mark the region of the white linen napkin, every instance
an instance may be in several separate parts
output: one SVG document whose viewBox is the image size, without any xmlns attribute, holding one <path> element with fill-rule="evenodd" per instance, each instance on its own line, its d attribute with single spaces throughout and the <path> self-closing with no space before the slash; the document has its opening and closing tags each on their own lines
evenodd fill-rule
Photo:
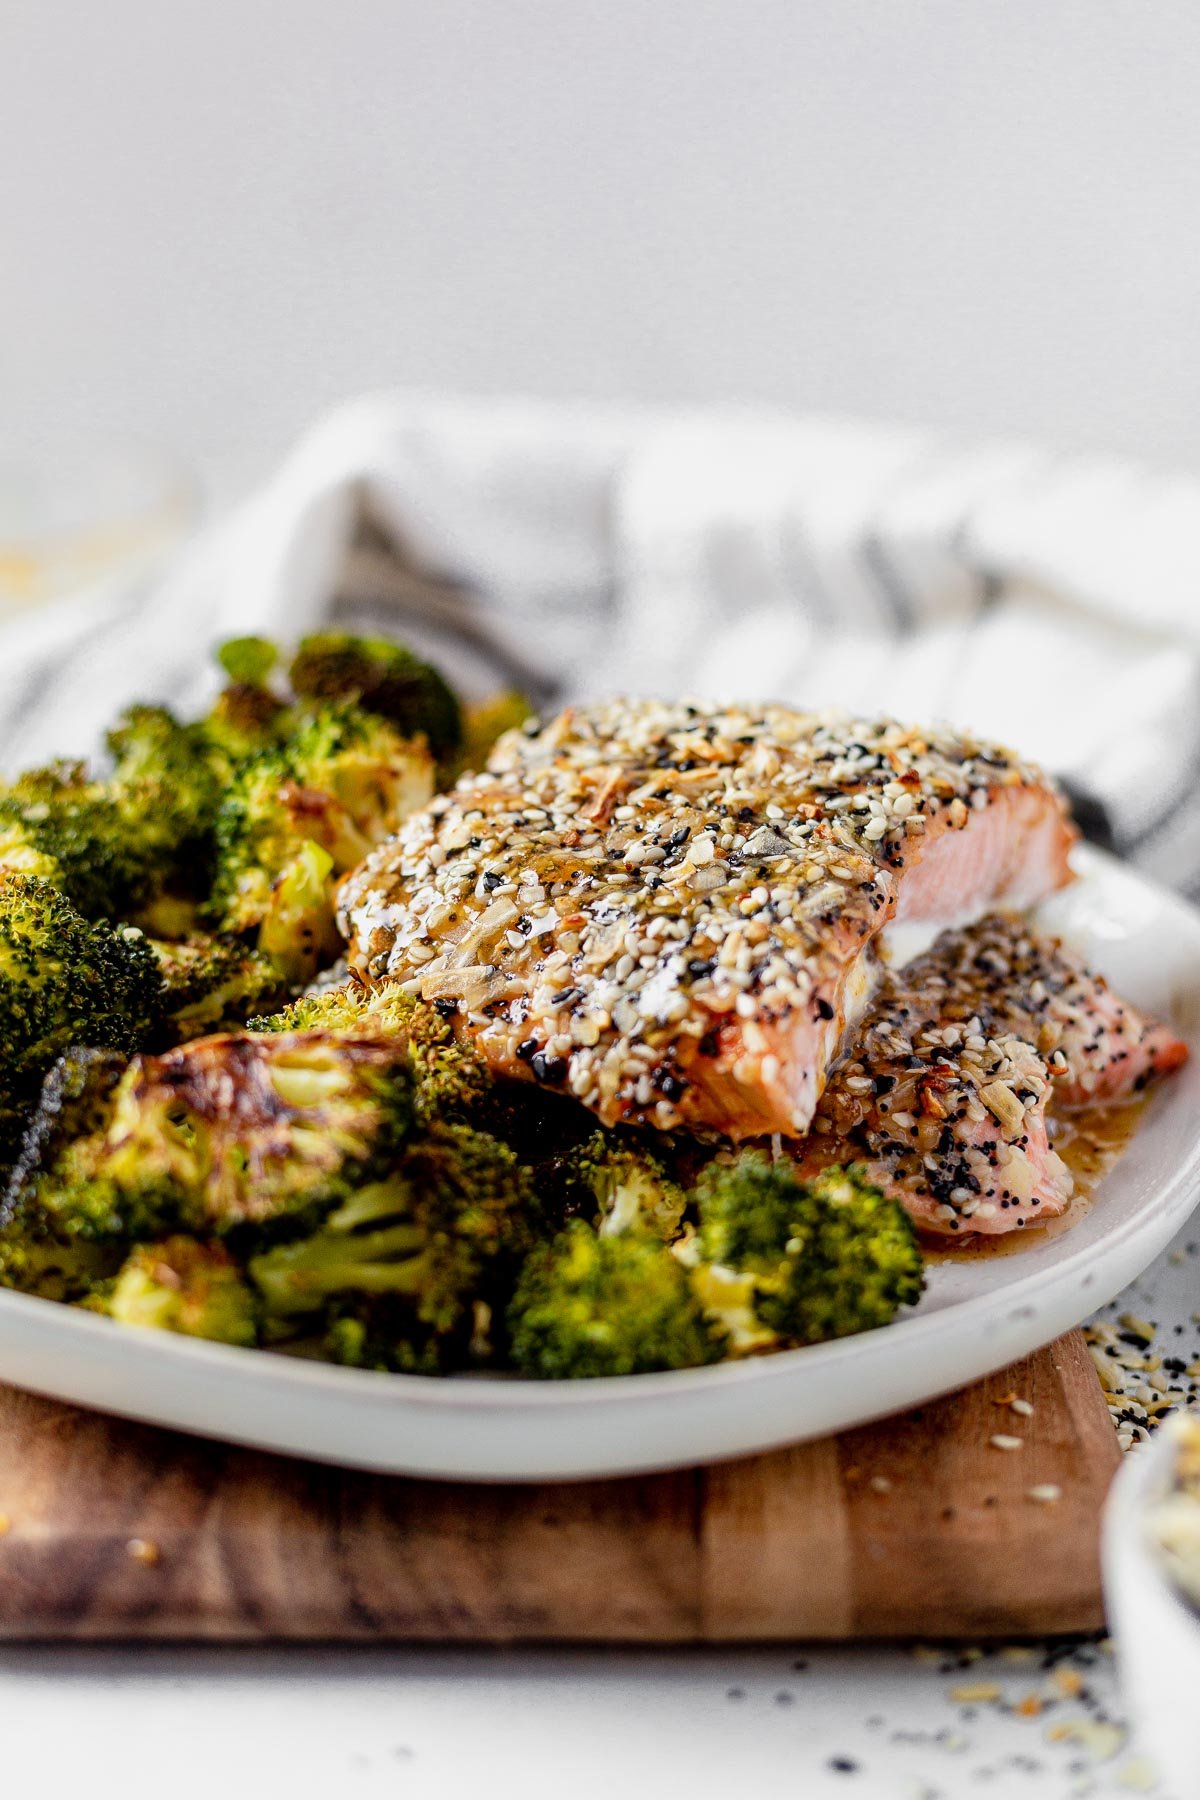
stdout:
<svg viewBox="0 0 1200 1800">
<path fill-rule="evenodd" d="M 1019 746 L 1100 803 L 1117 847 L 1161 878 L 1200 898 L 1200 480 L 1110 460 L 1065 458 L 1022 445 L 966 445 L 928 431 L 729 409 L 674 411 L 396 395 L 356 400 L 314 426 L 262 490 L 192 543 L 162 579 L 71 597 L 11 622 L 0 635 L 0 768 L 90 751 L 117 707 L 135 697 L 198 706 L 214 682 L 207 654 L 215 638 L 248 631 L 291 637 L 327 619 L 381 622 L 445 659 L 470 688 L 515 680 L 540 704 L 602 692 L 671 693 L 826 704 L 962 723 Z"/>
</svg>

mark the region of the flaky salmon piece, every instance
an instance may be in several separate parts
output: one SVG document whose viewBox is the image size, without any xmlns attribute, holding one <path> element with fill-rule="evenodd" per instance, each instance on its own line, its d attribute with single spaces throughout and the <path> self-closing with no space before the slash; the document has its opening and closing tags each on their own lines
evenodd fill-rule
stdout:
<svg viewBox="0 0 1200 1800">
<path fill-rule="evenodd" d="M 1040 1223 L 1064 1210 L 1073 1192 L 1073 1177 L 1049 1141 L 1046 1112 L 1053 1081 L 1047 1064 L 1030 1044 L 1013 1034 L 987 1038 L 974 1024 L 944 1023 L 922 993 L 888 980 L 848 1058 L 831 1076 L 806 1143 L 794 1152 L 801 1174 L 810 1175 L 833 1163 L 862 1162 L 871 1179 L 901 1202 L 919 1229 L 938 1234 L 996 1234 Z"/>
<path fill-rule="evenodd" d="M 1168 1028 L 1140 1014 L 1059 939 L 1038 933 L 1017 916 L 992 914 L 970 927 L 943 932 L 925 954 L 885 974 L 848 1057 L 831 1075 L 806 1144 L 794 1153 L 804 1173 L 835 1162 L 864 1161 L 873 1179 L 901 1200 L 918 1226 L 931 1232 L 995 1234 L 1042 1223 L 1064 1209 L 1074 1188 L 1070 1173 L 1051 1145 L 1053 1114 L 1069 1106 L 1116 1100 L 1187 1060 L 1188 1049 Z"/>
<path fill-rule="evenodd" d="M 1055 1108 L 1112 1101 L 1145 1087 L 1154 1076 L 1176 1069 L 1188 1059 L 1188 1048 L 1166 1025 L 1148 1017 L 1115 994 L 1103 976 L 1092 973 L 1078 953 L 1055 937 L 1039 933 L 1015 915 L 992 914 L 966 930 L 944 932 L 928 952 L 905 967 L 904 982 L 925 992 L 930 1008 L 946 1023 L 976 1019 L 986 1030 L 1016 1033 L 1053 1060 Z"/>
<path fill-rule="evenodd" d="M 734 1138 L 807 1130 L 834 1057 L 868 1002 L 878 974 L 873 940 L 893 917 L 951 921 L 994 904 L 1025 906 L 1069 879 L 1068 854 L 1075 836 L 1060 795 L 1044 775 L 1009 752 L 959 732 L 787 709 L 614 701 L 565 712 L 502 737 L 483 772 L 469 776 L 413 816 L 342 885 L 340 916 L 354 970 L 368 984 L 393 978 L 437 1005 L 498 1073 L 530 1077 L 573 1094 L 605 1122 L 712 1128 Z"/>
</svg>

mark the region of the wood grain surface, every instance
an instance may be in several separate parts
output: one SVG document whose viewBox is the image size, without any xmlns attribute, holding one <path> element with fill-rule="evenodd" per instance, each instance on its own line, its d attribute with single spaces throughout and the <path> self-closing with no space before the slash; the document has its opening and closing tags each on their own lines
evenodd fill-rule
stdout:
<svg viewBox="0 0 1200 1800">
<path fill-rule="evenodd" d="M 1097 1550 L 1099 1509 L 1119 1456 L 1109 1416 L 1083 1340 L 1075 1333 L 994 1378 L 904 1416 L 831 1439 L 713 1468 L 587 1484 L 479 1487 L 375 1477 L 223 1446 L 104 1417 L 0 1388 L 0 1637 L 11 1639 L 574 1641 L 686 1641 L 1011 1636 L 1092 1629 L 1102 1623 Z M 1029 1488 L 1050 1482 L 1063 1490 L 1056 1505 L 1031 1500 Z M 1026 1418 L 999 1402 L 1014 1392 L 1035 1406 Z M 997 1432 L 1023 1438 L 1022 1449 L 1005 1451 L 989 1443 Z"/>
</svg>

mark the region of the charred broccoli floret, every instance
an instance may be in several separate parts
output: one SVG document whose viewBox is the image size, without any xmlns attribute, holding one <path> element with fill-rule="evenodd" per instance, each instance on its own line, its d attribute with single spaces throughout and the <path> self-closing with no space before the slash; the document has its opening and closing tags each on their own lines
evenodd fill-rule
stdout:
<svg viewBox="0 0 1200 1800">
<path fill-rule="evenodd" d="M 338 1360 L 376 1361 L 390 1367 L 430 1369 L 485 1352 L 498 1275 L 529 1246 L 532 1199 L 527 1176 L 509 1149 L 464 1124 L 440 1124 L 410 1139 L 385 1177 L 352 1193 L 313 1235 L 269 1249 L 251 1260 L 248 1272 L 262 1294 L 268 1321 L 279 1322 L 324 1314 Z"/>
<path fill-rule="evenodd" d="M 285 988 L 276 964 L 235 937 L 194 935 L 177 942 L 149 940 L 157 961 L 163 985 L 163 1012 L 168 1041 L 179 1043 L 217 1029 L 243 1023 L 255 1008 L 281 1000 Z"/>
<path fill-rule="evenodd" d="M 252 1031 L 271 1032 L 318 1029 L 381 1036 L 403 1051 L 413 1082 L 414 1114 L 421 1124 L 477 1112 L 492 1083 L 482 1057 L 469 1045 L 458 1041 L 448 1021 L 438 1010 L 395 985 L 372 990 L 354 983 L 299 997 L 275 1016 L 254 1018 L 249 1024 Z"/>
<path fill-rule="evenodd" d="M 135 1057 L 109 1096 L 101 1125 L 65 1143 L 55 1135 L 43 1155 L 23 1168 L 23 1185 L 29 1200 L 60 1234 L 141 1240 L 180 1230 L 217 1234 L 315 1218 L 387 1163 L 411 1121 L 411 1082 L 394 1048 L 378 1041 L 313 1032 L 267 1037 L 233 1034 L 204 1038 L 157 1057 Z"/>
<path fill-rule="evenodd" d="M 114 1273 L 122 1258 L 119 1246 L 84 1239 L 57 1226 L 55 1219 L 37 1204 L 37 1181 L 40 1171 L 52 1165 L 72 1140 L 102 1128 L 110 1113 L 112 1093 L 129 1060 L 118 1052 L 78 1049 L 67 1052 L 47 1075 L 0 1209 L 0 1285 L 54 1299 L 73 1301 L 89 1296 L 96 1284 Z"/>
<path fill-rule="evenodd" d="M 422 733 L 434 757 L 441 761 L 452 755 L 462 741 L 463 725 L 459 702 L 439 672 L 401 645 L 382 638 L 328 630 L 302 639 L 288 671 L 294 694 L 308 699 L 355 703 L 389 720 L 405 738 Z"/>
<path fill-rule="evenodd" d="M 300 719 L 284 745 L 293 779 L 310 794 L 329 796 L 332 803 L 324 811 L 324 824 L 308 833 L 330 850 L 339 873 L 357 865 L 375 844 L 392 833 L 398 823 L 429 799 L 433 791 L 433 767 L 427 748 L 386 721 L 347 703 L 326 703 Z"/>
<path fill-rule="evenodd" d="M 818 1342 L 886 1325 L 901 1305 L 915 1303 L 923 1288 L 923 1258 L 911 1223 L 902 1207 L 868 1182 L 857 1167 L 827 1169 L 812 1180 L 799 1181 L 787 1165 L 748 1151 L 730 1165 L 712 1164 L 698 1183 L 700 1229 L 695 1241 L 681 1248 L 681 1258 L 691 1265 L 694 1288 L 714 1318 L 723 1323 L 735 1352 Z"/>
<path fill-rule="evenodd" d="M 228 933 L 257 933 L 258 947 L 274 957 L 289 978 L 301 982 L 336 955 L 339 942 L 334 919 L 333 883 L 432 793 L 432 764 L 422 745 L 401 739 L 385 721 L 345 708 L 329 706 L 302 721 L 285 742 L 250 759 L 234 777 L 217 816 L 217 869 L 210 909 L 216 923 Z"/>
<path fill-rule="evenodd" d="M 225 1245 L 176 1235 L 158 1243 L 138 1246 L 124 1261 L 103 1301 L 103 1310 L 121 1324 L 152 1328 L 234 1345 L 253 1346 L 258 1340 L 258 1300 Z"/>
<path fill-rule="evenodd" d="M 638 1227 L 615 1236 L 601 1236 L 581 1220 L 575 1220 L 551 1242 L 535 1249 L 523 1267 L 508 1310 L 511 1361 L 522 1374 L 538 1378 L 567 1379 L 613 1376 L 697 1366 L 719 1360 L 724 1353 L 722 1330 L 702 1306 L 687 1272 L 657 1236 Z"/>
<path fill-rule="evenodd" d="M 0 873 L 0 1043 L 3 1047 L 3 1074 L 0 1078 L 0 1101 L 10 1116 L 8 1143 L 0 1142 L 0 1161 L 11 1161 L 15 1124 L 36 1096 L 42 1078 L 58 1056 L 77 1043 L 130 1051 L 144 1043 L 161 1012 L 162 986 L 155 958 L 139 930 L 86 920 L 60 891 L 38 877 Z"/>
<path fill-rule="evenodd" d="M 229 679 L 200 725 L 213 763 L 227 774 L 239 764 L 282 741 L 288 724 L 286 705 L 270 685 L 270 677 L 278 661 L 278 648 L 266 638 L 248 636 L 225 641 L 216 652 L 217 660 Z"/>
<path fill-rule="evenodd" d="M 602 1236 L 615 1235 L 635 1227 L 644 1227 L 666 1242 L 679 1234 L 687 1204 L 688 1194 L 641 1135 L 598 1131 L 539 1171 L 539 1178 L 565 1214 L 583 1216 L 595 1225 Z"/>
</svg>

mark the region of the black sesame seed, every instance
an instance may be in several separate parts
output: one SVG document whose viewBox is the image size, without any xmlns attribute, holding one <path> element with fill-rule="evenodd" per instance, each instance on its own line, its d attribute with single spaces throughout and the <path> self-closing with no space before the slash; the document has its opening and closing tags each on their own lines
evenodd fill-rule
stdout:
<svg viewBox="0 0 1200 1800">
<path fill-rule="evenodd" d="M 537 1051 L 530 1057 L 530 1065 L 535 1078 L 540 1082 L 548 1084 L 557 1084 L 563 1080 L 567 1071 L 567 1060 L 544 1051 Z"/>
</svg>

